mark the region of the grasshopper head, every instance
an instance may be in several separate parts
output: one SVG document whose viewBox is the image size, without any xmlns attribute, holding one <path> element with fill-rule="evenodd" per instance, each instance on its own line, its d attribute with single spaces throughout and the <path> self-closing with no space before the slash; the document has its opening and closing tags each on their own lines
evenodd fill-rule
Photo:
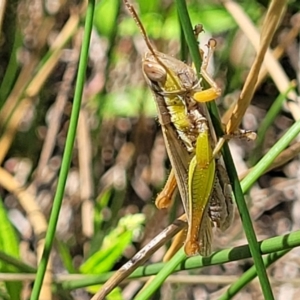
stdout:
<svg viewBox="0 0 300 300">
<path fill-rule="evenodd" d="M 144 76 L 149 86 L 155 91 L 159 93 L 160 92 L 167 94 L 170 93 L 187 93 L 193 91 L 198 84 L 198 80 L 194 69 L 188 66 L 182 62 L 168 55 L 155 51 L 155 55 L 151 52 L 146 53 L 142 63 L 142 68 Z"/>
</svg>

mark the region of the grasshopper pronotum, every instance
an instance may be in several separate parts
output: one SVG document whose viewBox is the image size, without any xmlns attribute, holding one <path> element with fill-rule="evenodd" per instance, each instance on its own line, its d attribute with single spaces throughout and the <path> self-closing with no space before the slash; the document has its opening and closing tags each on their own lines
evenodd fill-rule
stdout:
<svg viewBox="0 0 300 300">
<path fill-rule="evenodd" d="M 221 162 L 213 157 L 213 149 L 216 143 L 215 133 L 204 102 L 213 100 L 220 95 L 220 91 L 216 84 L 206 72 L 206 68 L 216 42 L 212 39 L 208 44 L 209 50 L 201 68 L 201 75 L 210 85 L 209 89 L 203 90 L 194 68 L 170 56 L 154 50 L 134 9 L 128 1 L 124 0 L 127 7 L 141 31 L 149 51 L 145 54 L 142 64 L 142 69 L 147 83 L 153 93 L 157 108 L 159 121 L 161 125 L 167 151 L 173 170 L 162 193 L 158 197 L 156 203 L 158 207 L 165 207 L 169 205 L 171 197 L 177 185 L 188 220 L 188 229 L 184 247 L 185 253 L 189 256 L 199 254 L 208 256 L 211 252 L 212 228 L 214 224 L 222 230 L 227 229 L 231 223 L 233 212 L 233 206 L 229 181 L 226 171 Z"/>
</svg>

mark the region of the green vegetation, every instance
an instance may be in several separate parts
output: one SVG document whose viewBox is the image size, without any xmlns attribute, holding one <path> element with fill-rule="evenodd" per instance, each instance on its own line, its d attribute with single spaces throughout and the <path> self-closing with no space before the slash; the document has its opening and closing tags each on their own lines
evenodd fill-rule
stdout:
<svg viewBox="0 0 300 300">
<path fill-rule="evenodd" d="M 141 61 L 146 48 L 138 28 L 121 0 L 88 1 L 88 7 L 84 3 L 53 6 L 37 1 L 7 1 L 0 14 L 1 49 L 0 54 L 0 235 L 0 299 L 21 299 L 21 292 L 27 299 L 75 299 L 75 290 L 86 298 L 91 297 L 105 284 L 111 283 L 112 292 L 107 299 L 124 299 L 124 290 L 129 298 L 144 299 L 164 299 L 166 293 L 170 299 L 197 299 L 197 292 L 220 299 L 230 299 L 238 293 L 252 297 L 260 293 L 267 299 L 277 298 L 286 281 L 296 290 L 295 278 L 286 274 L 285 268 L 293 258 L 295 275 L 299 269 L 298 254 L 292 250 L 300 244 L 297 216 L 299 197 L 299 142 L 295 141 L 300 129 L 295 79 L 299 26 L 296 21 L 297 1 L 279 1 L 286 9 L 272 40 L 273 57 L 268 56 L 255 88 L 243 95 L 240 105 L 246 105 L 241 127 L 258 132 L 257 141 L 233 140 L 231 150 L 225 145 L 223 153 L 238 207 L 233 225 L 225 233 L 215 232 L 214 243 L 215 252 L 209 257 L 186 258 L 181 249 L 168 263 L 162 263 L 162 258 L 176 229 L 166 232 L 164 239 L 156 237 L 183 212 L 179 196 L 169 211 L 158 211 L 154 204 L 156 196 L 164 186 L 170 167 L 156 115 L 156 107 L 142 74 Z M 255 37 L 247 22 L 249 17 L 258 33 L 261 28 L 268 9 L 275 1 L 250 1 L 243 3 L 227 1 L 200 0 L 196 1 L 139 1 L 133 3 L 152 43 L 158 51 L 178 57 L 199 69 L 201 58 L 190 25 L 203 24 L 204 31 L 199 36 L 199 46 L 206 54 L 208 38 L 213 37 L 217 42 L 214 58 L 210 60 L 209 70 L 222 90 L 222 96 L 209 108 L 217 134 L 221 137 L 232 111 L 254 63 L 256 52 L 248 39 Z M 145 245 L 143 261 L 134 260 L 128 277 L 142 280 L 144 276 L 157 275 L 141 293 L 141 283 L 137 288 L 126 281 L 117 287 L 108 280 Z M 258 275 L 261 289 L 247 284 Z M 268 38 L 269 30 L 262 33 L 264 43 Z M 250 106 L 244 100 L 248 95 L 252 100 Z M 174 271 L 187 276 L 173 277 Z M 208 280 L 212 274 L 217 275 L 212 283 Z M 30 287 L 23 282 L 35 282 Z M 275 262 L 281 257 L 281 265 Z M 185 225 L 179 222 L 175 227 Z"/>
</svg>

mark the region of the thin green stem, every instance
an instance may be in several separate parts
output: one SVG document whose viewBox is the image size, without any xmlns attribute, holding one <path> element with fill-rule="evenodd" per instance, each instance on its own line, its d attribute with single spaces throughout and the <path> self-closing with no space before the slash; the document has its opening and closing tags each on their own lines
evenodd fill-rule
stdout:
<svg viewBox="0 0 300 300">
<path fill-rule="evenodd" d="M 62 161 L 62 165 L 60 173 L 56 192 L 50 217 L 49 224 L 45 239 L 45 245 L 41 260 L 38 267 L 36 279 L 33 288 L 30 300 L 38 300 L 43 282 L 55 234 L 58 218 L 62 203 L 66 182 L 69 170 L 76 133 L 77 126 L 81 104 L 81 101 L 85 78 L 85 74 L 87 65 L 90 40 L 93 22 L 95 4 L 95 0 L 89 0 L 86 16 L 84 34 L 79 63 L 78 74 L 76 85 L 75 93 L 69 128 L 66 141 L 66 146 Z"/>
<path fill-rule="evenodd" d="M 294 83 L 291 83 L 289 87 L 284 93 L 280 93 L 268 111 L 264 119 L 260 125 L 258 129 L 255 149 L 252 152 L 252 156 L 250 160 L 251 165 L 254 165 L 257 161 L 261 155 L 262 145 L 263 147 L 263 142 L 268 129 L 274 121 L 274 120 L 281 110 L 284 102 L 289 92 L 295 88 Z"/>
<path fill-rule="evenodd" d="M 188 45 L 191 55 L 193 61 L 195 65 L 195 67 L 198 73 L 200 73 L 201 63 L 202 65 L 202 59 L 200 55 L 198 45 L 196 40 L 195 37 L 192 26 L 189 16 L 185 0 L 176 0 L 177 9 L 179 18 L 181 25 L 183 31 L 185 36 L 186 42 Z"/>
<path fill-rule="evenodd" d="M 219 265 L 234 261 L 250 258 L 251 254 L 249 249 L 249 245 L 245 245 L 222 250 L 215 252 L 210 257 L 198 257 L 200 256 L 192 257 L 187 259 L 175 268 L 175 271 L 198 269 L 206 266 Z M 270 238 L 258 243 L 259 244 L 261 255 L 270 254 L 272 259 L 277 259 L 283 255 L 289 249 L 300 246 L 300 231 L 296 231 L 286 235 Z M 71 281 L 66 281 L 62 283 L 63 289 L 75 289 L 103 283 L 113 276 L 114 272 L 109 272 L 101 275 L 87 275 L 85 279 Z M 128 278 L 138 278 L 146 276 L 150 276 L 158 274 L 166 264 L 164 263 L 157 263 L 137 268 Z M 255 266 L 252 267 L 255 271 Z M 269 263 L 271 263 L 270 259 Z"/>
<path fill-rule="evenodd" d="M 149 286 L 143 290 L 139 294 L 135 299 L 136 300 L 141 300 L 150 298 L 150 297 L 161 285 L 168 277 L 172 273 L 173 273 L 176 268 L 185 260 L 186 256 L 182 248 L 172 257 L 172 258 L 169 262 L 168 261 L 155 277 Z"/>
<path fill-rule="evenodd" d="M 300 120 L 296 121 L 293 125 L 285 134 L 268 152 L 257 164 L 248 175 L 244 179 L 241 183 L 242 188 L 244 192 L 247 192 L 248 190 L 264 172 L 272 163 L 276 158 L 291 142 L 298 135 L 300 131 Z"/>
<path fill-rule="evenodd" d="M 300 120 L 291 127 L 281 139 L 277 142 L 254 168 L 242 182 L 241 184 L 244 192 L 246 192 L 251 186 L 258 178 L 272 163 L 276 158 L 300 132 Z M 227 299 L 231 299 L 235 295 L 247 284 L 256 277 L 257 273 L 255 267 L 253 266 L 246 272 L 234 283 L 230 286 L 228 290 L 224 293 L 220 299 L 224 300 Z M 266 268 L 283 256 L 291 250 L 281 250 L 277 252 L 272 253 L 263 259 L 264 264 Z"/>
<path fill-rule="evenodd" d="M 17 61 L 17 54 L 16 54 L 19 48 L 21 47 L 22 43 L 21 35 L 19 29 L 16 29 L 15 33 L 13 46 L 8 65 L 5 71 L 5 74 L 2 80 L 0 87 L 0 111 L 3 106 L 8 96 L 12 89 L 14 83 L 16 79 L 18 72 L 18 70 L 20 67 Z"/>
<path fill-rule="evenodd" d="M 262 290 L 265 298 L 268 299 L 274 299 L 270 283 L 263 262 L 259 247 L 253 227 L 249 212 L 247 207 L 236 171 L 228 146 L 229 145 L 224 145 L 224 159 L 232 185 L 233 191 L 237 201 L 237 204 L 247 239 L 249 243 L 250 250 L 256 267 Z M 186 5 L 185 0 L 176 0 L 178 11 L 188 45 L 198 73 L 200 69 L 200 54 L 194 36 Z M 211 104 L 213 116 L 213 121 L 215 121 L 217 127 L 220 127 L 219 117 L 215 103 Z"/>
<path fill-rule="evenodd" d="M 250 282 L 257 276 L 257 274 L 255 266 L 252 266 L 252 267 L 242 274 L 242 276 L 237 280 L 228 288 L 224 294 L 219 297 L 219 300 L 227 300 L 231 299 L 244 287 Z M 268 268 L 270 265 L 289 252 L 291 250 L 284 250 L 269 254 L 268 256 L 263 258 L 263 260 L 265 268 Z"/>
<path fill-rule="evenodd" d="M 24 263 L 18 259 L 2 251 L 0 251 L 0 261 L 1 261 L 7 265 L 11 265 L 18 269 L 20 272 L 27 273 L 35 273 L 36 271 L 36 269 Z"/>
<path fill-rule="evenodd" d="M 242 190 L 236 171 L 231 155 L 228 145 L 224 145 L 224 159 L 232 185 L 237 205 L 240 215 L 243 226 L 249 245 L 250 250 L 252 255 L 257 272 L 265 299 L 274 299 L 271 287 L 263 261 L 253 226 L 251 219 L 244 197 L 243 193 L 244 189 Z"/>
</svg>

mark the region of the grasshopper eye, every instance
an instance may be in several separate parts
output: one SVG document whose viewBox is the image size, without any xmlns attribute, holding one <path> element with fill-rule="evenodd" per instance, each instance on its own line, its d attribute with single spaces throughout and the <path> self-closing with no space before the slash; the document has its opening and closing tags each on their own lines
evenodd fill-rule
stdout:
<svg viewBox="0 0 300 300">
<path fill-rule="evenodd" d="M 143 69 L 144 73 L 151 82 L 160 83 L 164 84 L 166 80 L 167 76 L 166 72 L 164 68 L 157 64 L 149 63 L 144 63 L 143 65 Z"/>
</svg>

